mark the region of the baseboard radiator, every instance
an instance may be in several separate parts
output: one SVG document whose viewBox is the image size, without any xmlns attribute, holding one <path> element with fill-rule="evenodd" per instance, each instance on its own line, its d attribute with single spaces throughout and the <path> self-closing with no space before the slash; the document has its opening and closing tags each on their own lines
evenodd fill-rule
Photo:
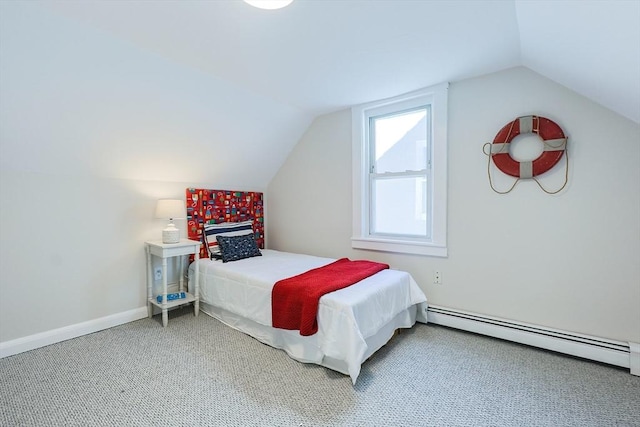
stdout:
<svg viewBox="0 0 640 427">
<path fill-rule="evenodd" d="M 617 341 L 563 331 L 529 324 L 521 323 L 444 307 L 429 305 L 427 312 L 427 318 L 428 322 L 490 336 L 532 346 L 605 363 L 630 369 L 631 373 L 635 375 L 640 375 L 640 344 Z"/>
</svg>

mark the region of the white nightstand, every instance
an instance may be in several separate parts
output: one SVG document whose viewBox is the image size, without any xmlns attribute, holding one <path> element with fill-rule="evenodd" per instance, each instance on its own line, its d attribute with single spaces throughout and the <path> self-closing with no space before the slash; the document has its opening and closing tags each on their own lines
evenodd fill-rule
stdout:
<svg viewBox="0 0 640 427">
<path fill-rule="evenodd" d="M 160 241 L 149 241 L 145 242 L 147 258 L 147 293 L 148 301 L 147 305 L 149 319 L 153 314 L 153 305 L 162 309 L 162 318 L 163 326 L 166 327 L 168 323 L 168 309 L 174 307 L 193 302 L 194 304 L 194 315 L 197 316 L 199 311 L 199 268 L 198 264 L 200 247 L 201 243 L 197 241 L 185 239 L 181 239 L 179 243 L 165 244 Z M 193 254 L 195 261 L 195 273 L 192 279 L 193 289 L 190 288 L 191 293 L 186 292 L 186 298 L 166 301 L 167 289 L 167 258 L 179 257 L 179 292 L 185 292 L 184 286 L 185 258 Z M 160 304 L 153 294 L 153 280 L 154 276 L 153 271 L 152 255 L 162 259 L 162 296 Z"/>
</svg>

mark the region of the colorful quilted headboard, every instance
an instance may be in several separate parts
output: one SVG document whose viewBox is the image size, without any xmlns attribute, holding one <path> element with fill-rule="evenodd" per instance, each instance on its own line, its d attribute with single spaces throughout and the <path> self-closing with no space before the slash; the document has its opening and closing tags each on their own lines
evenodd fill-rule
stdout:
<svg viewBox="0 0 640 427">
<path fill-rule="evenodd" d="M 252 219 L 254 235 L 259 248 L 264 248 L 264 217 L 263 192 L 249 192 L 220 190 L 186 188 L 187 226 L 188 238 L 202 242 L 203 225 L 207 223 L 237 222 Z M 200 258 L 209 258 L 205 248 L 202 244 L 200 251 Z"/>
</svg>

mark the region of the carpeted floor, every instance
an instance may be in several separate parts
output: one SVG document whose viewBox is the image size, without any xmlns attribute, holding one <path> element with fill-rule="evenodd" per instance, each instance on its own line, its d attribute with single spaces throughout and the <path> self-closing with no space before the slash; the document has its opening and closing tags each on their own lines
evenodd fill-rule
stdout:
<svg viewBox="0 0 640 427">
<path fill-rule="evenodd" d="M 626 370 L 438 326 L 419 324 L 397 336 L 366 363 L 355 387 L 348 377 L 318 366 L 303 364 L 201 313 L 196 319 L 189 308 L 171 312 L 168 328 L 163 328 L 157 316 L 0 360 L 0 426 L 462 426 L 640 426 L 640 377 L 633 376 Z"/>
</svg>

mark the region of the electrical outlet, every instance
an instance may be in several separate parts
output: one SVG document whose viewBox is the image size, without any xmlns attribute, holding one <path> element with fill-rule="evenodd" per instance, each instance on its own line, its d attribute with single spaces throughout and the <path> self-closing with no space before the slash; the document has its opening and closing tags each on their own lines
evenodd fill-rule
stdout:
<svg viewBox="0 0 640 427">
<path fill-rule="evenodd" d="M 442 276 L 441 272 L 436 270 L 434 273 L 433 283 L 436 284 L 442 284 Z"/>
<path fill-rule="evenodd" d="M 162 268 L 160 267 L 156 267 L 154 271 L 154 277 L 156 281 L 158 281 L 162 280 Z"/>
</svg>

